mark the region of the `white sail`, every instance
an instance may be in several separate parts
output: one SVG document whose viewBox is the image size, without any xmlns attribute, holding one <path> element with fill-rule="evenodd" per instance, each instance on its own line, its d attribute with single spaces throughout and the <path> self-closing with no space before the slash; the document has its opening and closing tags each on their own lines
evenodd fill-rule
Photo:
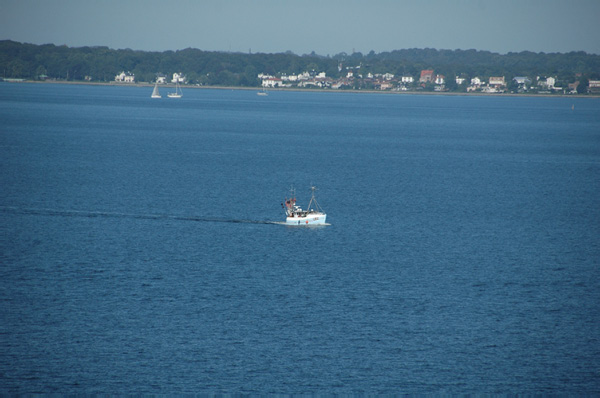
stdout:
<svg viewBox="0 0 600 398">
<path fill-rule="evenodd" d="M 176 91 L 172 93 L 169 93 L 168 96 L 170 98 L 181 98 L 182 96 L 182 92 L 178 82 L 176 82 Z"/>
<path fill-rule="evenodd" d="M 152 93 L 151 98 L 161 98 L 161 96 L 158 89 L 157 83 L 156 82 Z"/>
</svg>

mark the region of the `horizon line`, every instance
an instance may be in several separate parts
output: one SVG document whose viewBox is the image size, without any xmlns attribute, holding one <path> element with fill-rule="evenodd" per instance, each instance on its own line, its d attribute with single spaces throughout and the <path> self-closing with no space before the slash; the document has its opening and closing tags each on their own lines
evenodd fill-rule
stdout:
<svg viewBox="0 0 600 398">
<path fill-rule="evenodd" d="M 472 48 L 466 49 L 459 48 L 453 49 L 429 47 L 418 47 L 400 48 L 377 52 L 371 49 L 367 54 L 357 50 L 350 53 L 341 51 L 332 55 L 328 54 L 326 55 L 318 54 L 314 50 L 309 53 L 300 54 L 290 50 L 275 52 L 264 52 L 260 51 L 252 52 L 250 48 L 248 52 L 241 51 L 223 50 L 206 50 L 195 47 L 189 47 L 178 49 L 156 50 L 151 50 L 133 49 L 128 47 L 122 48 L 117 48 L 106 45 L 88 45 L 76 46 L 65 44 L 47 43 L 39 44 L 9 39 L 1 39 L 0 42 L 4 41 L 38 46 L 43 46 L 52 45 L 58 47 L 64 47 L 76 49 L 79 48 L 106 48 L 117 51 L 122 50 L 126 51 L 147 52 L 152 53 L 175 52 L 189 50 L 198 50 L 204 52 L 239 54 L 253 55 L 254 54 L 289 54 L 299 56 L 311 56 L 323 58 L 331 58 L 337 55 L 343 54 L 348 55 L 360 54 L 363 56 L 368 55 L 372 52 L 376 55 L 397 51 L 410 50 L 424 50 L 447 51 L 462 51 L 466 52 L 470 51 L 481 52 L 485 52 L 493 54 L 504 55 L 525 53 L 544 54 L 559 54 L 582 53 L 589 55 L 599 56 L 600 54 L 593 53 L 582 50 L 573 50 L 566 52 L 552 52 L 525 50 L 517 51 L 510 51 L 505 53 L 499 52 L 495 52 L 491 50 L 484 50 Z"/>
</svg>

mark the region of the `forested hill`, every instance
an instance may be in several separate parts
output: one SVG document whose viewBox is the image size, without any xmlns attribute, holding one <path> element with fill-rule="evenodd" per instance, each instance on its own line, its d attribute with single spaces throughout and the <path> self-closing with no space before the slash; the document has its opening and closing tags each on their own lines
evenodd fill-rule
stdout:
<svg viewBox="0 0 600 398">
<path fill-rule="evenodd" d="M 6 78 L 79 80 L 107 82 L 114 81 L 115 75 L 123 71 L 134 73 L 137 82 L 153 82 L 159 72 L 169 77 L 173 73 L 183 73 L 191 84 L 239 86 L 257 86 L 261 83 L 256 76 L 260 73 L 278 76 L 284 74 L 291 75 L 306 72 L 325 72 L 327 77 L 336 78 L 344 77 L 349 69 L 360 67 L 361 74 L 382 74 L 389 73 L 398 76 L 413 76 L 417 79 L 422 69 L 434 69 L 436 73 L 448 76 L 480 77 L 505 76 L 509 80 L 516 76 L 552 76 L 562 83 L 571 83 L 582 76 L 588 79 L 600 79 L 600 56 L 583 52 L 557 53 L 541 53 L 525 52 L 501 54 L 486 51 L 464 50 L 410 49 L 379 53 L 341 53 L 333 56 L 297 55 L 290 52 L 273 54 L 258 53 L 254 54 L 203 51 L 197 49 L 157 52 L 136 51 L 128 49 L 116 50 L 105 47 L 77 47 L 57 46 L 52 44 L 36 45 L 5 40 L 0 42 L 0 73 Z"/>
</svg>

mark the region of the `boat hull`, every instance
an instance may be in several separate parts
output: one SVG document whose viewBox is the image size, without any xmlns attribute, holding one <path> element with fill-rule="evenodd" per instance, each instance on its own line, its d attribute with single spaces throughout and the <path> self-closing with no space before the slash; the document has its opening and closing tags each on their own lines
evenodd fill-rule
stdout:
<svg viewBox="0 0 600 398">
<path fill-rule="evenodd" d="M 297 226 L 317 225 L 321 225 L 325 224 L 326 220 L 326 214 L 322 213 L 316 213 L 312 214 L 309 214 L 305 216 L 301 216 L 289 217 L 286 218 L 286 225 Z"/>
</svg>

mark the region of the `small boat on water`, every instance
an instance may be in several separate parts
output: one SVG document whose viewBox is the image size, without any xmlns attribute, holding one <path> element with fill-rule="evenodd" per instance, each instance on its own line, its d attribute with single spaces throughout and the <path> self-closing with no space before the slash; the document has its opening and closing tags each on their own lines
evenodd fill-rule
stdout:
<svg viewBox="0 0 600 398">
<path fill-rule="evenodd" d="M 152 93 L 151 98 L 162 98 L 159 92 L 158 87 L 158 83 L 156 82 Z"/>
<path fill-rule="evenodd" d="M 262 91 L 257 92 L 257 95 L 260 96 L 268 96 L 268 92 L 264 89 L 260 90 Z"/>
<path fill-rule="evenodd" d="M 179 82 L 176 82 L 176 91 L 168 94 L 168 97 L 171 98 L 180 98 L 182 97 L 182 93 L 181 89 L 179 85 Z"/>
<path fill-rule="evenodd" d="M 282 207 L 284 207 L 286 215 L 286 225 L 299 225 L 303 226 L 310 225 L 324 225 L 326 220 L 326 215 L 316 200 L 315 195 L 316 187 L 311 187 L 312 195 L 306 210 L 304 210 L 299 206 L 296 205 L 295 191 L 293 187 L 290 191 L 291 196 L 290 199 L 286 198 L 284 203 L 282 203 Z"/>
</svg>

